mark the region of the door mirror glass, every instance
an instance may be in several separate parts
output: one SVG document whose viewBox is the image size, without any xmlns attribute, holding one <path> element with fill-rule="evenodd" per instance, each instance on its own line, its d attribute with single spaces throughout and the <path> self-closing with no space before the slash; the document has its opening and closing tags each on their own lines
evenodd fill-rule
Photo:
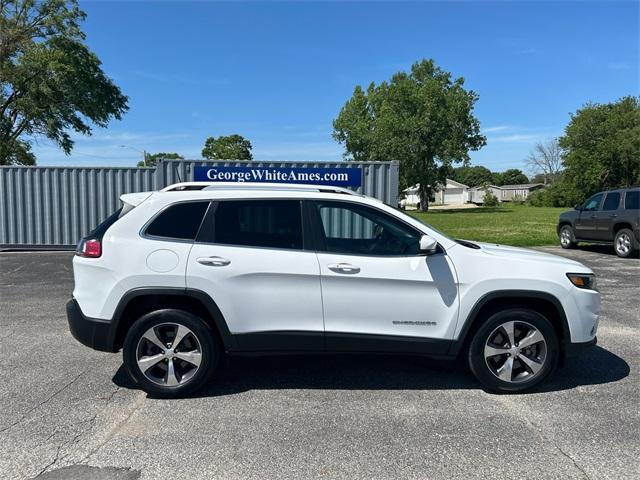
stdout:
<svg viewBox="0 0 640 480">
<path fill-rule="evenodd" d="M 574 209 L 579 211 L 582 210 L 582 205 L 580 204 L 576 204 L 574 208 Z"/>
<path fill-rule="evenodd" d="M 427 235 L 422 235 L 420 239 L 419 246 L 420 253 L 429 255 L 435 253 L 437 249 L 437 242 L 434 238 Z"/>
</svg>

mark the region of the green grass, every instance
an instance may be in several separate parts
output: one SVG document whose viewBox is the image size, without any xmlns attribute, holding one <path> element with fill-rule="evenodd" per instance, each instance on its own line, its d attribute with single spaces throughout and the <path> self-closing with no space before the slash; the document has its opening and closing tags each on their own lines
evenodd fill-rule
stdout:
<svg viewBox="0 0 640 480">
<path fill-rule="evenodd" d="M 408 212 L 453 238 L 471 240 L 517 246 L 558 245 L 558 238 L 555 230 L 559 214 L 568 209 L 564 208 L 534 207 L 519 205 L 510 205 L 492 208 L 484 207 L 473 209 L 466 209 L 442 211 L 431 211 L 426 213 Z"/>
</svg>

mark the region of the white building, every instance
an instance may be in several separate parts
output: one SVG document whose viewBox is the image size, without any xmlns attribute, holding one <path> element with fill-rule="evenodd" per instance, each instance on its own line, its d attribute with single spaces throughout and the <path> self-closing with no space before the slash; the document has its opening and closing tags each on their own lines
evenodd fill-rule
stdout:
<svg viewBox="0 0 640 480">
<path fill-rule="evenodd" d="M 435 204 L 448 205 L 462 205 L 466 202 L 468 197 L 467 192 L 469 188 L 468 186 L 450 179 L 446 179 L 446 184 L 438 188 L 435 193 Z M 417 207 L 419 203 L 419 184 L 402 191 L 400 206 L 403 208 Z"/>
<path fill-rule="evenodd" d="M 498 186 L 492 185 L 469 188 L 467 192 L 467 201 L 471 203 L 480 204 L 484 203 L 485 192 L 489 191 L 497 198 L 499 202 L 508 202 L 516 200 L 526 200 L 531 193 L 532 192 L 546 187 L 543 184 L 537 183 L 535 184 L 528 184 L 508 185 Z"/>
</svg>

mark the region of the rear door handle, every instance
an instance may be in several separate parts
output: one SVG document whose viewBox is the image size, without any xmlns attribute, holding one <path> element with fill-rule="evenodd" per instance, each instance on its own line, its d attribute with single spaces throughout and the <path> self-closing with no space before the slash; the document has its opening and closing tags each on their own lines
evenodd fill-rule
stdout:
<svg viewBox="0 0 640 480">
<path fill-rule="evenodd" d="M 615 214 L 610 214 L 611 219 L 612 218 L 616 218 L 618 215 L 614 213 Z"/>
<path fill-rule="evenodd" d="M 346 274 L 356 274 L 360 272 L 360 268 L 346 263 L 341 263 L 337 264 L 332 264 L 328 265 L 329 269 L 337 273 Z"/>
<path fill-rule="evenodd" d="M 212 256 L 210 257 L 201 257 L 196 260 L 199 263 L 206 266 L 215 266 L 220 267 L 230 265 L 231 261 L 225 258 L 217 256 Z"/>
</svg>

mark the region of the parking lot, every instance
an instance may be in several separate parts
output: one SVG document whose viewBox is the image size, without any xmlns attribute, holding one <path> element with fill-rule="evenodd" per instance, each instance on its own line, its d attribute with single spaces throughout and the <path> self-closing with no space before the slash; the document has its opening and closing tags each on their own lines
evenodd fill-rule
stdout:
<svg viewBox="0 0 640 480">
<path fill-rule="evenodd" d="M 640 374 L 640 328 L 639 324 L 640 260 L 616 258 L 607 247 L 567 251 L 549 247 L 543 249 L 582 261 L 596 271 L 603 300 L 598 346 L 561 369 L 538 391 L 522 395 L 496 395 L 485 393 L 466 370 L 417 358 L 376 356 L 284 357 L 230 360 L 215 382 L 195 398 L 179 400 L 152 400 L 132 385 L 122 370 L 121 355 L 95 352 L 77 343 L 68 332 L 64 307 L 73 287 L 70 252 L 0 253 L 0 311 L 2 366 L 0 370 L 0 478 L 47 478 L 149 479 L 158 478 L 432 478 L 557 478 L 561 479 L 640 478 Z"/>
</svg>

